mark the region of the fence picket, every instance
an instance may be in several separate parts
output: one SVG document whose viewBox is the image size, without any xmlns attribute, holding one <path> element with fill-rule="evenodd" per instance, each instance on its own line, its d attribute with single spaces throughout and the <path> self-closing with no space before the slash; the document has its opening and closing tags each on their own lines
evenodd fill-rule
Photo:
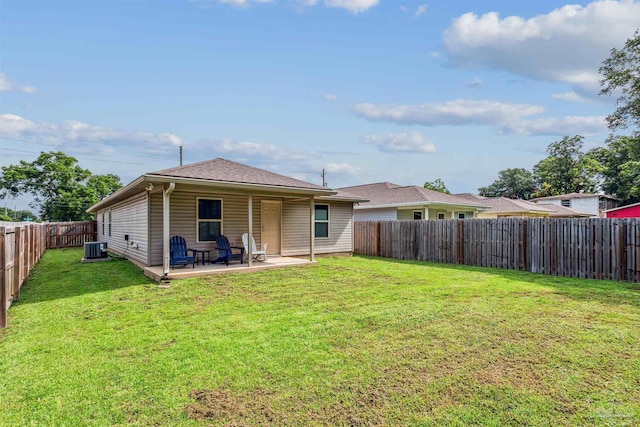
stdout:
<svg viewBox="0 0 640 427">
<path fill-rule="evenodd" d="M 501 218 L 497 219 L 458 219 L 411 221 L 372 221 L 356 222 L 354 226 L 354 251 L 360 254 L 393 258 L 522 270 L 559 276 L 603 279 L 640 282 L 640 219 L 598 219 Z M 57 227 L 56 233 L 63 228 Z M 5 265 L 5 277 L 8 271 Z"/>
</svg>

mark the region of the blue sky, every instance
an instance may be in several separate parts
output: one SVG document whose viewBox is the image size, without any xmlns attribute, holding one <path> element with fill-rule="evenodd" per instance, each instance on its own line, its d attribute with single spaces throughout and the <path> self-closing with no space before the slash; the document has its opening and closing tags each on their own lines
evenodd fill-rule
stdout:
<svg viewBox="0 0 640 427">
<path fill-rule="evenodd" d="M 324 167 L 331 188 L 380 181 L 419 185 L 441 177 L 453 192 L 471 192 L 492 182 L 501 168 L 530 167 L 544 157 L 547 145 L 565 135 L 583 134 L 589 147 L 601 145 L 609 134 L 602 118 L 613 110 L 613 101 L 598 96 L 598 67 L 612 47 L 620 47 L 640 23 L 640 1 L 575 2 L 327 0 L 60 1 L 3 0 L 0 13 L 0 166 L 33 160 L 39 151 L 58 149 L 79 158 L 81 165 L 97 173 L 117 173 L 125 183 L 144 173 L 177 165 L 179 144 L 184 146 L 185 163 L 223 157 L 318 183 Z M 7 202 L 26 208 L 26 199 Z"/>
</svg>

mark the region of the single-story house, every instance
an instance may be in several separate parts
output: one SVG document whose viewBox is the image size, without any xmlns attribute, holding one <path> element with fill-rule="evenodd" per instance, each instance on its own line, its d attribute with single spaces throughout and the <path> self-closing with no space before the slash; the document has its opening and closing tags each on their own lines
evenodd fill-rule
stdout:
<svg viewBox="0 0 640 427">
<path fill-rule="evenodd" d="M 606 218 L 640 218 L 640 203 L 632 204 L 616 208 L 605 211 Z"/>
<path fill-rule="evenodd" d="M 551 204 L 545 205 L 536 204 L 522 199 L 511 199 L 503 197 L 488 197 L 467 193 L 462 193 L 455 196 L 472 201 L 481 202 L 492 207 L 488 210 L 483 212 L 479 212 L 477 218 L 492 218 L 515 217 L 525 218 L 528 217 L 546 217 L 567 218 L 588 217 L 592 215 L 560 206 Z"/>
<path fill-rule="evenodd" d="M 369 201 L 359 203 L 354 209 L 354 217 L 356 221 L 363 220 L 414 220 L 464 218 L 476 218 L 478 213 L 490 209 L 488 205 L 480 201 L 470 201 L 456 196 L 435 191 L 416 186 L 402 186 L 387 182 L 368 184 L 342 188 L 338 189 Z"/>
<path fill-rule="evenodd" d="M 98 240 L 107 242 L 109 250 L 122 255 L 142 266 L 161 266 L 165 278 L 170 268 L 169 240 L 171 236 L 178 235 L 184 237 L 189 248 L 214 251 L 217 235 L 224 234 L 230 241 L 232 246 L 242 246 L 242 234 L 247 233 L 255 238 L 258 248 L 267 242 L 267 255 L 308 256 L 313 261 L 315 254 L 353 253 L 353 206 L 363 198 L 264 170 L 220 158 L 206 161 L 144 174 L 87 210 L 96 215 L 98 227 Z M 251 266 L 252 259 L 249 255 L 247 265 Z"/>
<path fill-rule="evenodd" d="M 603 194 L 575 193 L 569 193 L 560 195 L 537 198 L 531 199 L 531 202 L 539 204 L 553 204 L 572 209 L 576 211 L 590 214 L 597 217 L 605 217 L 604 211 L 617 207 L 617 198 Z"/>
</svg>

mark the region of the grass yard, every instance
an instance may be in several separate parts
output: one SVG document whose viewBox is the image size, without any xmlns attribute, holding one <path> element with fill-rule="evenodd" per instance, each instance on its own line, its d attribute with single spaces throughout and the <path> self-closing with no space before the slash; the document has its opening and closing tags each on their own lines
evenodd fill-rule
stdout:
<svg viewBox="0 0 640 427">
<path fill-rule="evenodd" d="M 561 278 L 517 272 L 357 257 L 320 260 L 318 267 L 295 268 L 176 281 L 166 290 L 145 278 L 139 269 L 122 259 L 106 263 L 80 264 L 81 250 L 48 250 L 23 291 L 22 300 L 9 310 L 10 328 L 0 332 L 0 424 L 10 426 L 138 425 L 181 426 L 235 425 L 536 425 L 584 425 L 625 426 L 640 425 L 640 285 Z"/>
</svg>

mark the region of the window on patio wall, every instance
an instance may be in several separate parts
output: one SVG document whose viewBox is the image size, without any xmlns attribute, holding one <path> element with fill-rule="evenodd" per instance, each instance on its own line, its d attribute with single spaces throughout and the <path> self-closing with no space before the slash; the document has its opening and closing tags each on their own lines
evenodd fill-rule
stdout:
<svg viewBox="0 0 640 427">
<path fill-rule="evenodd" d="M 316 204 L 315 207 L 315 224 L 314 236 L 317 238 L 329 238 L 329 205 Z"/>
<path fill-rule="evenodd" d="M 205 199 L 197 198 L 197 242 L 212 242 L 216 240 L 219 235 L 223 233 L 223 225 L 222 214 L 223 208 L 221 199 Z"/>
</svg>

